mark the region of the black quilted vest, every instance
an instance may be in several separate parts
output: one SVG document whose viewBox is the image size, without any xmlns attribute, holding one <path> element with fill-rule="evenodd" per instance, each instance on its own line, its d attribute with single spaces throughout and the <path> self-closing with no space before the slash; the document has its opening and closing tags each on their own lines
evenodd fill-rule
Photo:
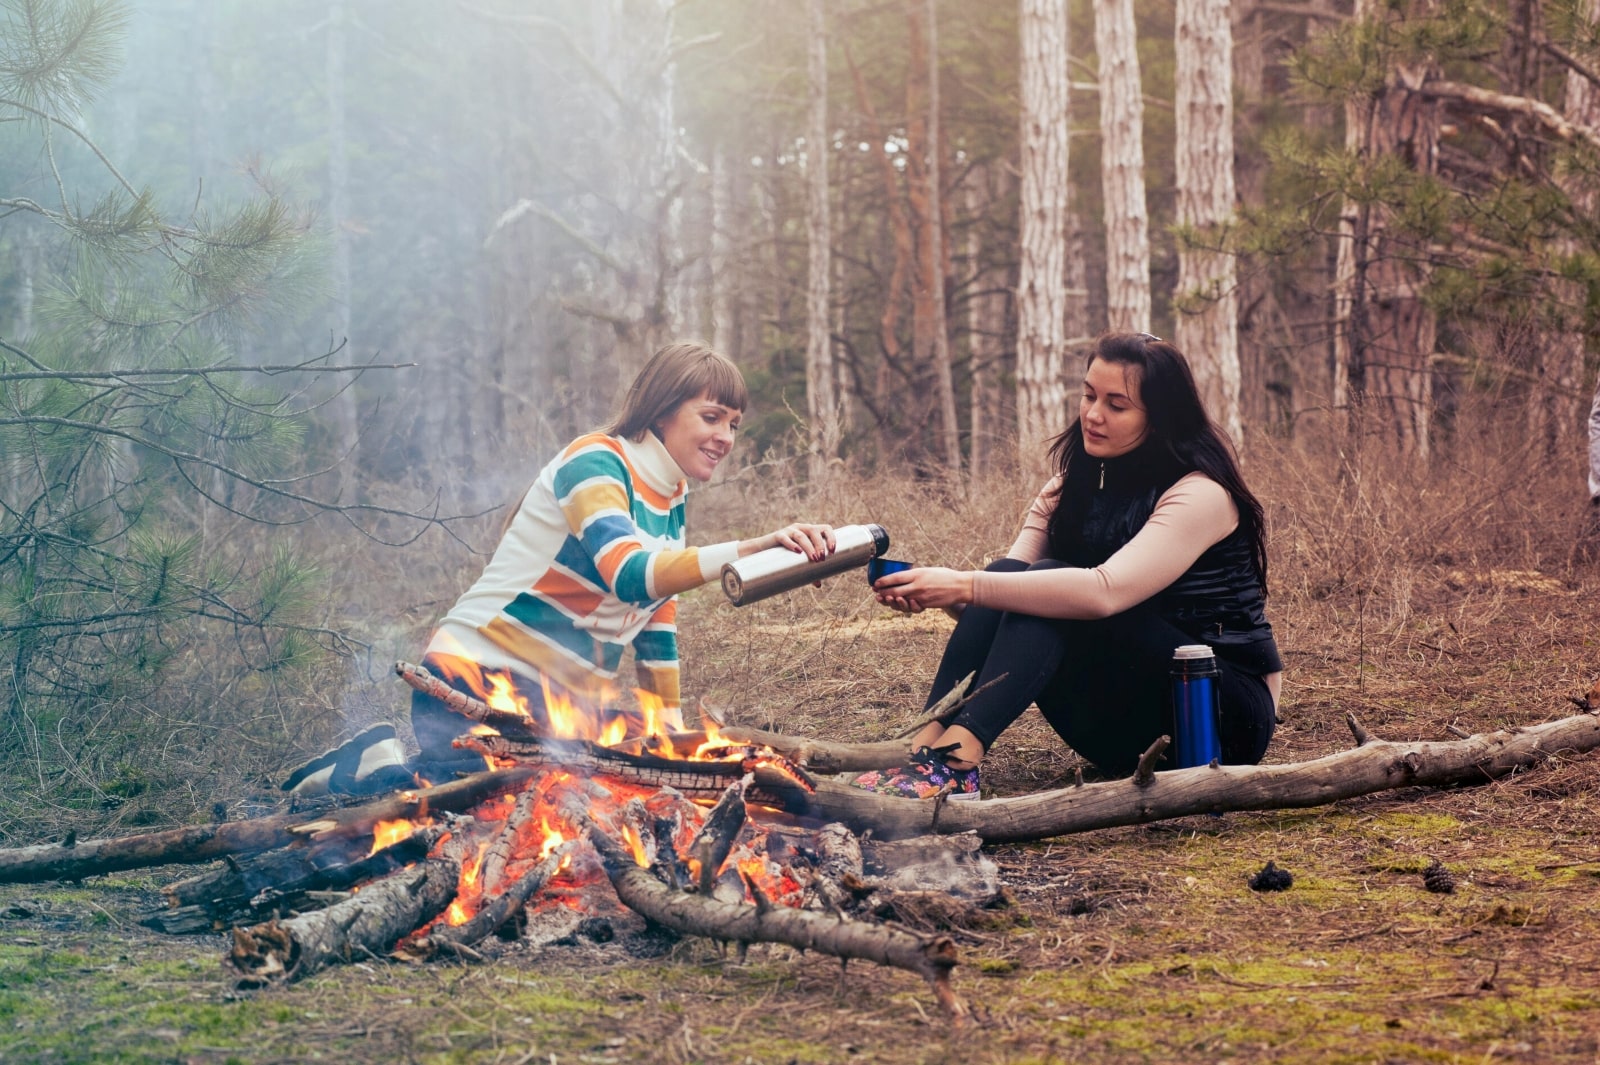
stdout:
<svg viewBox="0 0 1600 1065">
<path fill-rule="evenodd" d="M 1264 609 L 1265 592 L 1251 553 L 1250 541 L 1242 526 L 1206 550 L 1183 575 L 1149 601 L 1157 613 L 1195 641 L 1213 646 L 1218 656 L 1251 673 L 1267 674 L 1284 668 Z M 1070 508 L 1055 517 L 1050 530 L 1052 556 L 1071 565 L 1088 568 L 1100 565 L 1135 536 L 1152 514 L 1160 496 L 1186 472 L 1148 462 L 1148 456 L 1137 453 L 1110 461 L 1088 460 L 1093 477 L 1068 486 L 1056 506 Z M 1074 512 L 1082 515 L 1081 523 L 1070 520 Z"/>
</svg>

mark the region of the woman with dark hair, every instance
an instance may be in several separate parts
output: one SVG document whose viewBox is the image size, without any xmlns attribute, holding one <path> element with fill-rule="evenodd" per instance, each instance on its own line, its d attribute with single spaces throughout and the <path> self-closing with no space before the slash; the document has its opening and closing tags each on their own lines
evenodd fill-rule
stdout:
<svg viewBox="0 0 1600 1065">
<path fill-rule="evenodd" d="M 836 547 L 831 526 L 797 522 L 754 539 L 694 548 L 685 543 L 685 503 L 690 481 L 707 482 L 732 449 L 749 396 L 738 366 L 703 344 L 684 342 L 660 348 L 636 375 L 613 422 L 572 442 L 547 464 L 513 509 L 486 569 L 438 623 L 422 663 L 441 679 L 468 695 L 483 692 L 486 674 L 497 674 L 536 717 L 544 712 L 547 691 L 594 712 L 611 704 L 618 693 L 621 659 L 632 650 L 638 686 L 660 702 L 658 730 L 682 729 L 676 623 L 676 595 L 718 578 L 723 563 L 777 545 L 820 560 Z M 281 786 L 297 793 L 366 793 L 485 768 L 483 757 L 451 746 L 471 725 L 439 699 L 418 691 L 411 702 L 411 725 L 422 752 L 410 763 L 392 725 L 379 725 L 298 767 Z"/>
<path fill-rule="evenodd" d="M 1262 507 L 1245 484 L 1230 446 L 1206 413 L 1187 361 L 1172 344 L 1146 333 L 1104 335 L 1088 362 L 1078 418 L 1051 446 L 1057 472 L 1035 499 L 1008 554 L 980 572 L 920 567 L 882 577 L 874 585 L 879 601 L 907 613 L 935 607 L 962 609 L 927 699 L 930 707 L 972 671 L 983 690 L 946 725 L 930 724 L 914 736 L 908 764 L 859 776 L 854 786 L 883 793 L 923 798 L 944 791 L 961 798 L 978 796 L 978 764 L 1002 732 L 1033 702 L 1069 747 L 1107 773 L 1128 773 L 1157 736 L 1171 733 L 1169 666 L 1176 646 L 1203 643 L 1212 647 L 1221 671 L 1221 761 L 1234 764 L 1256 764 L 1272 738 L 1283 666 L 1265 612 L 1266 558 Z"/>
</svg>

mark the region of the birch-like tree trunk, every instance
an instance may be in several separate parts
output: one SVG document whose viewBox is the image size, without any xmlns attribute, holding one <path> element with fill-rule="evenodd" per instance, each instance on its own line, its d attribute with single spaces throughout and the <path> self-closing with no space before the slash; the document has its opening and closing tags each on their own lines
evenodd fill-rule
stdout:
<svg viewBox="0 0 1600 1065">
<path fill-rule="evenodd" d="M 744 242 L 735 240 L 735 234 L 742 232 L 741 191 L 745 184 L 743 168 L 730 155 L 726 146 L 719 142 L 712 156 L 710 185 L 711 191 L 711 255 L 709 283 L 711 287 L 711 323 L 707 339 L 714 349 L 737 359 L 744 351 L 741 309 L 745 291 L 737 265 L 737 253 Z"/>
<path fill-rule="evenodd" d="M 1066 0 L 1021 0 L 1021 188 L 1020 261 L 1017 295 L 1017 403 L 1018 445 L 1023 468 L 1037 475 L 1045 470 L 1049 440 L 1064 430 L 1068 420 L 1067 397 L 1062 378 L 1067 346 L 1066 280 L 1071 202 L 1068 166 L 1070 125 L 1069 26 Z"/>
<path fill-rule="evenodd" d="M 1178 0 L 1176 18 L 1176 131 L 1177 219 L 1189 231 L 1190 239 L 1179 241 L 1178 310 L 1174 342 L 1188 357 L 1210 415 L 1236 443 L 1241 439 L 1237 318 L 1236 265 L 1232 256 L 1219 247 L 1222 230 L 1232 219 L 1235 208 L 1233 165 L 1232 37 L 1228 0 Z"/>
<path fill-rule="evenodd" d="M 1341 213 L 1335 281 L 1334 349 L 1335 353 L 1334 403 L 1347 409 L 1350 428 L 1357 437 L 1370 436 L 1391 442 L 1399 452 L 1427 459 L 1432 402 L 1430 357 L 1435 347 L 1437 322 L 1420 297 L 1427 277 L 1425 263 L 1402 250 L 1386 231 L 1390 212 L 1380 204 L 1348 202 Z M 1438 72 L 1431 63 L 1402 64 L 1389 72 L 1382 87 L 1371 95 L 1352 97 L 1346 104 L 1346 150 L 1366 164 L 1388 154 L 1403 157 L 1421 174 L 1437 171 L 1438 104 L 1415 90 Z M 1356 0 L 1354 19 L 1385 17 L 1386 7 L 1377 0 Z M 1431 0 L 1416 0 L 1424 8 Z"/>
<path fill-rule="evenodd" d="M 938 32 L 936 0 L 923 0 L 927 47 L 928 118 L 928 161 L 925 174 L 927 212 L 924 221 L 923 259 L 925 265 L 920 273 L 927 290 L 930 317 L 929 330 L 931 344 L 928 356 L 933 368 L 938 400 L 945 471 L 952 482 L 958 483 L 961 476 L 962 456 L 949 344 L 945 286 L 946 282 L 945 215 L 942 199 L 942 148 Z"/>
<path fill-rule="evenodd" d="M 1142 141 L 1143 123 L 1143 96 L 1132 0 L 1095 0 L 1095 31 L 1099 65 L 1099 90 L 1101 141 L 1101 165 L 1106 243 L 1107 322 L 1109 330 L 1123 332 L 1149 331 L 1151 314 L 1150 255 Z"/>
<path fill-rule="evenodd" d="M 823 478 L 830 462 L 837 459 L 840 432 L 833 363 L 830 306 L 831 264 L 831 238 L 829 170 L 831 135 L 828 124 L 827 25 L 826 0 L 807 0 L 808 32 L 808 116 L 806 142 L 808 273 L 806 376 L 809 425 L 809 474 L 814 484 Z"/>
</svg>

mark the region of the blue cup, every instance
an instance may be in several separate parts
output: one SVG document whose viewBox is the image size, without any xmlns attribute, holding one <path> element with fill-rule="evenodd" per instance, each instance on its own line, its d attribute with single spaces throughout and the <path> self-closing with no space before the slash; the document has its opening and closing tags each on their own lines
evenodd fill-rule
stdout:
<svg viewBox="0 0 1600 1065">
<path fill-rule="evenodd" d="M 867 574 L 869 584 L 874 584 L 881 577 L 913 568 L 913 564 L 908 562 L 879 557 L 875 557 L 868 561 Z"/>
</svg>

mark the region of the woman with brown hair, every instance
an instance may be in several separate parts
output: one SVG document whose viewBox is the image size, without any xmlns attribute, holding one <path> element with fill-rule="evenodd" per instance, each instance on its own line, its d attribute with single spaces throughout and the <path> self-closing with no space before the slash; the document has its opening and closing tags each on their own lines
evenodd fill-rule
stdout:
<svg viewBox="0 0 1600 1065">
<path fill-rule="evenodd" d="M 690 481 L 708 482 L 733 446 L 749 396 L 740 371 L 729 359 L 699 343 L 676 343 L 660 349 L 633 380 L 615 420 L 573 441 L 541 471 L 516 508 L 484 572 L 440 620 L 422 663 L 447 682 L 469 693 L 485 672 L 502 674 L 535 716 L 543 712 L 546 689 L 596 711 L 616 697 L 622 655 L 633 651 L 638 686 L 661 701 L 661 729 L 682 729 L 675 595 L 718 578 L 723 563 L 777 545 L 819 559 L 835 548 L 832 528 L 826 524 L 796 523 L 752 539 L 695 548 L 685 542 L 685 503 Z M 412 699 L 412 727 L 422 754 L 408 765 L 392 726 L 379 726 L 299 768 L 282 786 L 287 790 L 359 793 L 408 785 L 416 774 L 436 782 L 457 772 L 482 769 L 483 758 L 451 747 L 467 723 L 440 701 L 419 692 Z"/>
</svg>

